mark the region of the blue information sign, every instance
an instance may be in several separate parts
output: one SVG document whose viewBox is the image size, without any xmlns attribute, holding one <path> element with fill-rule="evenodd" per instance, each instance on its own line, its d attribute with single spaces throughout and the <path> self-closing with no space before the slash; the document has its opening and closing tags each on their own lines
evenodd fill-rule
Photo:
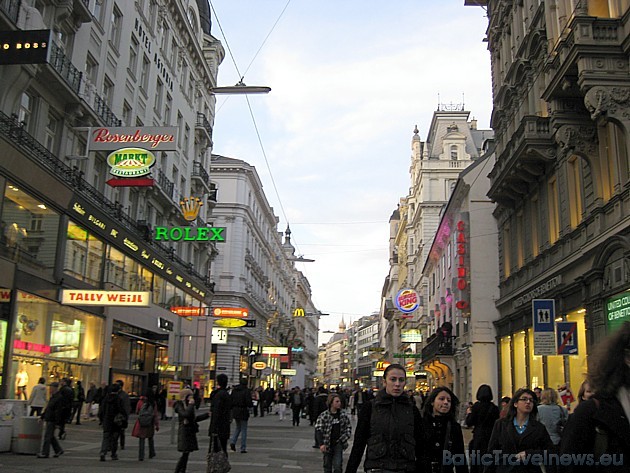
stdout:
<svg viewBox="0 0 630 473">
<path fill-rule="evenodd" d="M 535 332 L 554 332 L 555 310 L 555 299 L 536 299 L 532 301 L 533 307 L 533 326 Z"/>
</svg>

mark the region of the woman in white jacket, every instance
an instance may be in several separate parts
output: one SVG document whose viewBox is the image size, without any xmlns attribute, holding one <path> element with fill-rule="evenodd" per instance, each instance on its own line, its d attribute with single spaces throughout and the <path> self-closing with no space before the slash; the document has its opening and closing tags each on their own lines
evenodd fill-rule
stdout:
<svg viewBox="0 0 630 473">
<path fill-rule="evenodd" d="M 40 377 L 38 383 L 32 390 L 27 404 L 31 407 L 30 416 L 36 415 L 37 417 L 41 416 L 42 411 L 47 402 L 47 389 L 45 384 L 46 380 L 42 377 Z"/>
</svg>

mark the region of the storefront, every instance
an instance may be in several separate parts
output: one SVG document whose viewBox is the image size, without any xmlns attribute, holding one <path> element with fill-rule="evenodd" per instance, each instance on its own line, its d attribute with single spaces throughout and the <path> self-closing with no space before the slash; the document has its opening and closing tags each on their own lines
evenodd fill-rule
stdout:
<svg viewBox="0 0 630 473">
<path fill-rule="evenodd" d="M 10 372 L 9 386 L 14 387 L 13 394 L 16 399 L 27 399 L 33 387 L 37 384 L 40 377 L 45 378 L 47 382 L 57 381 L 65 377 L 76 380 L 82 380 L 87 387 L 87 382 L 99 380 L 102 363 L 102 347 L 104 323 L 104 318 L 21 291 L 17 291 L 16 304 L 13 323 L 14 335 L 10 352 L 10 358 L 12 365 Z"/>
</svg>

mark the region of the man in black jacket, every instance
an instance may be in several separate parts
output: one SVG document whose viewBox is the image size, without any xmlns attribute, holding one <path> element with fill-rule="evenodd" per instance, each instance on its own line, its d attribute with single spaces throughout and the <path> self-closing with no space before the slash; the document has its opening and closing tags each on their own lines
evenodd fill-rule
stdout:
<svg viewBox="0 0 630 473">
<path fill-rule="evenodd" d="M 61 406 L 62 412 L 58 421 L 59 423 L 59 431 L 58 438 L 62 440 L 66 438 L 65 426 L 67 423 L 71 423 L 72 405 L 74 397 L 74 391 L 72 388 L 72 381 L 68 378 L 62 378 L 60 384 L 59 392 L 61 396 Z"/>
<path fill-rule="evenodd" d="M 54 382 L 50 384 L 50 398 L 45 410 L 41 416 L 41 420 L 45 421 L 45 428 L 44 439 L 41 452 L 37 456 L 37 458 L 49 458 L 50 446 L 54 448 L 54 457 L 60 457 L 64 452 L 54 434 L 55 427 L 62 421 L 63 411 L 63 401 L 58 382 Z"/>
<path fill-rule="evenodd" d="M 220 444 L 221 449 L 227 453 L 227 442 L 230 435 L 231 409 L 231 399 L 227 389 L 228 377 L 224 374 L 218 374 L 216 381 L 218 387 L 212 393 L 210 397 L 211 407 L 211 420 L 209 429 L 210 445 L 211 449 L 216 436 Z"/>
<path fill-rule="evenodd" d="M 247 453 L 246 447 L 248 422 L 249 416 L 249 410 L 253 405 L 251 396 L 251 392 L 247 387 L 247 379 L 242 379 L 239 385 L 234 387 L 230 395 L 232 404 L 232 416 L 236 423 L 236 428 L 230 441 L 230 447 L 232 451 L 236 451 L 236 443 L 240 434 L 242 434 L 241 439 L 241 444 L 240 453 Z"/>
<path fill-rule="evenodd" d="M 289 396 L 289 406 L 291 407 L 293 416 L 292 417 L 292 426 L 299 426 L 300 420 L 300 415 L 305 403 L 305 399 L 303 394 L 298 386 L 295 386 Z"/>
</svg>

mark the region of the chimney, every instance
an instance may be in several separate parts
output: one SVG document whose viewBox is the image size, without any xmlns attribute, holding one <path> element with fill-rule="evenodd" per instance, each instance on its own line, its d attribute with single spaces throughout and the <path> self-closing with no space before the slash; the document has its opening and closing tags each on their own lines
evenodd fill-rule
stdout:
<svg viewBox="0 0 630 473">
<path fill-rule="evenodd" d="M 477 120 L 474 118 L 473 118 L 470 123 L 470 128 L 473 130 L 477 130 Z"/>
</svg>

